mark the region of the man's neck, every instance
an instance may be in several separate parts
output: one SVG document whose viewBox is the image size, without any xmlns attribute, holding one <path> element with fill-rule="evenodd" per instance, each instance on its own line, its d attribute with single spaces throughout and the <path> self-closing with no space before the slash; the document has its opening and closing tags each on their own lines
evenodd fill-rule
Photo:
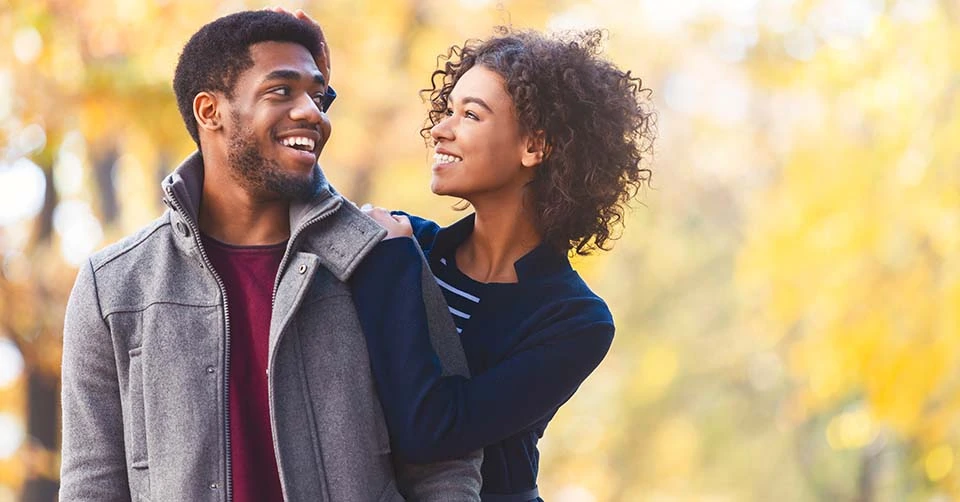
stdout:
<svg viewBox="0 0 960 502">
<path fill-rule="evenodd" d="M 289 211 L 289 201 L 281 199 L 259 200 L 253 197 L 232 179 L 219 179 L 225 176 L 222 169 L 206 169 L 199 212 L 199 225 L 202 232 L 217 240 L 228 244 L 246 246 L 277 244 L 288 239 L 290 234 Z"/>
</svg>

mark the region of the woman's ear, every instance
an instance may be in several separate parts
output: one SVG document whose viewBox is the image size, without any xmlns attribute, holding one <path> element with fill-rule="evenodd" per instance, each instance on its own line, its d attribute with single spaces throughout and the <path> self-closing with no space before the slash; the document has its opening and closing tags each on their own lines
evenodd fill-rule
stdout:
<svg viewBox="0 0 960 502">
<path fill-rule="evenodd" d="M 521 158 L 521 162 L 524 167 L 534 167 L 542 163 L 549 153 L 549 145 L 547 145 L 545 131 L 540 130 L 529 135 L 526 139 L 526 146 Z"/>
<path fill-rule="evenodd" d="M 194 99 L 193 104 L 194 117 L 197 122 L 199 129 L 204 129 L 210 131 L 220 130 L 222 127 L 221 113 L 219 108 L 220 102 L 215 94 L 205 91 L 197 94 Z"/>
</svg>

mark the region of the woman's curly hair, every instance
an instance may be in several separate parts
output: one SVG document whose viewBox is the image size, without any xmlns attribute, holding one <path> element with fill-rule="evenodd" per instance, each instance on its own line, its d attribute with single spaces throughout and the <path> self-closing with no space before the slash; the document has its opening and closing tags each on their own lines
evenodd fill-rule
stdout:
<svg viewBox="0 0 960 502">
<path fill-rule="evenodd" d="M 542 131 L 546 141 L 544 161 L 537 168 L 529 187 L 533 196 L 535 223 L 545 242 L 561 250 L 586 255 L 597 249 L 606 250 L 617 237 L 613 232 L 614 227 L 622 223 L 625 208 L 644 183 L 649 184 L 652 172 L 647 165 L 656 131 L 655 116 L 650 104 L 650 89 L 643 88 L 641 80 L 621 70 L 600 56 L 603 31 L 593 30 L 550 36 L 530 31 L 515 31 L 501 26 L 495 36 L 484 41 L 468 40 L 463 47 L 454 46 L 438 58 L 438 68 L 431 76 L 431 88 L 422 90 L 431 102 L 427 122 L 420 134 L 430 143 L 430 129 L 445 118 L 450 94 L 460 78 L 472 67 L 479 65 L 498 73 L 505 80 L 507 93 L 513 98 L 522 135 Z"/>
</svg>

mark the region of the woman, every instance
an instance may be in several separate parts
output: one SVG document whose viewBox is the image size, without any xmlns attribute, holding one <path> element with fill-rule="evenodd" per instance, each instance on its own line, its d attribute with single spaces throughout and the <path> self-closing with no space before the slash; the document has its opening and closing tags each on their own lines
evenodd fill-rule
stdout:
<svg viewBox="0 0 960 502">
<path fill-rule="evenodd" d="M 366 305 L 392 305 L 379 322 L 364 325 L 373 369 L 396 455 L 416 463 L 454 458 L 474 449 L 484 447 L 483 501 L 540 501 L 537 489 L 538 455 L 536 445 L 551 418 L 606 355 L 615 330 L 608 308 L 571 267 L 566 255 L 610 248 L 613 227 L 622 221 L 623 208 L 652 173 L 640 165 L 650 152 L 654 122 L 640 81 L 598 56 L 602 33 L 591 31 L 563 38 L 503 30 L 496 37 L 451 48 L 442 67 L 433 73 L 428 127 L 422 131 L 434 148 L 431 189 L 436 194 L 462 198 L 475 212 L 447 228 L 423 219 L 367 207 L 367 213 L 388 229 L 389 237 L 412 235 L 419 244 L 447 300 L 462 341 L 473 378 L 443 376 L 427 337 L 419 292 L 393 287 L 380 298 L 357 302 Z M 416 285 L 419 270 L 394 270 L 382 260 L 370 259 L 358 271 L 359 279 Z M 411 239 L 393 239 L 382 244 L 411 253 L 418 252 Z"/>
</svg>

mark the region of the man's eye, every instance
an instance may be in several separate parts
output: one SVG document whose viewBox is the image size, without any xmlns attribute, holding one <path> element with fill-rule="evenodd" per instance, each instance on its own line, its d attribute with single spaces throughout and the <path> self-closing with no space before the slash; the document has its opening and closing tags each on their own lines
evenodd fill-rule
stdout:
<svg viewBox="0 0 960 502">
<path fill-rule="evenodd" d="M 324 92 L 319 94 L 315 94 L 312 98 L 314 102 L 319 106 L 317 107 L 322 107 L 324 104 L 325 100 L 325 96 Z"/>
<path fill-rule="evenodd" d="M 271 89 L 270 92 L 273 93 L 278 94 L 282 96 L 289 96 L 290 94 L 290 89 L 287 87 L 276 87 L 278 88 Z"/>
</svg>

